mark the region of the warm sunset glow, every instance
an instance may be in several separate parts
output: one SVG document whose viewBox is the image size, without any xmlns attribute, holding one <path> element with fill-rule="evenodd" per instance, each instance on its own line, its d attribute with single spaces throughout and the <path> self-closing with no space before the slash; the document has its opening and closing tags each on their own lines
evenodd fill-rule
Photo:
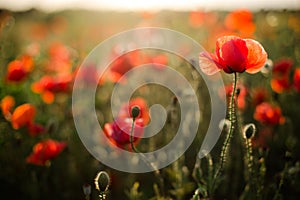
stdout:
<svg viewBox="0 0 300 200">
<path fill-rule="evenodd" d="M 187 1 L 177 0 L 163 0 L 165 1 L 157 0 L 146 1 L 142 0 L 63 0 L 65 1 L 57 0 L 24 0 L 20 1 L 14 0 L 8 1 L 0 0 L 0 7 L 9 9 L 18 10 L 23 10 L 33 8 L 39 8 L 45 10 L 56 10 L 70 8 L 77 8 L 98 10 L 98 9 L 127 10 L 148 10 L 171 9 L 179 10 L 212 9 L 217 9 L 230 10 L 238 8 L 245 7 L 252 10 L 265 9 L 296 9 L 300 7 L 298 0 L 273 0 L 270 4 L 270 0 L 247 0 L 243 1 L 235 0 L 191 0 Z"/>
</svg>

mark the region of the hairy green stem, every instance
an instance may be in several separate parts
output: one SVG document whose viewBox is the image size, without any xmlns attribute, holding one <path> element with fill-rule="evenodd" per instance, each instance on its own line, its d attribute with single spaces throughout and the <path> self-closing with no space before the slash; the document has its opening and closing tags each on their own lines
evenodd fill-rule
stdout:
<svg viewBox="0 0 300 200">
<path fill-rule="evenodd" d="M 226 159 L 226 157 L 228 146 L 231 140 L 233 132 L 234 132 L 236 116 L 235 118 L 235 103 L 236 105 L 235 99 L 237 84 L 237 74 L 238 73 L 234 72 L 234 77 L 233 88 L 229 104 L 229 114 L 230 128 L 228 133 L 223 144 L 220 157 L 220 163 L 218 168 L 216 171 L 214 178 L 213 184 L 213 188 L 214 188 L 216 181 L 220 174 L 224 166 Z"/>
</svg>

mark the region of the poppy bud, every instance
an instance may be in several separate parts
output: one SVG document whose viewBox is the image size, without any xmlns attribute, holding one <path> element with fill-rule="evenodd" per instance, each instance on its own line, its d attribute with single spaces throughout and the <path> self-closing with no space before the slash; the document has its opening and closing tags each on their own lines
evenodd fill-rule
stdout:
<svg viewBox="0 0 300 200">
<path fill-rule="evenodd" d="M 219 129 L 222 130 L 224 129 L 226 132 L 229 130 L 231 123 L 228 119 L 222 119 L 219 123 Z"/>
<path fill-rule="evenodd" d="M 137 118 L 140 113 L 140 108 L 137 106 L 132 107 L 132 111 L 131 109 L 133 119 Z"/>
<path fill-rule="evenodd" d="M 103 171 L 100 171 L 97 175 L 95 179 L 95 186 L 98 191 L 103 192 L 107 191 L 108 188 L 110 183 L 110 178 L 107 172 Z"/>
<path fill-rule="evenodd" d="M 256 129 L 255 125 L 252 123 L 245 125 L 243 131 L 243 133 L 246 138 L 246 139 L 250 139 L 255 135 Z"/>
</svg>

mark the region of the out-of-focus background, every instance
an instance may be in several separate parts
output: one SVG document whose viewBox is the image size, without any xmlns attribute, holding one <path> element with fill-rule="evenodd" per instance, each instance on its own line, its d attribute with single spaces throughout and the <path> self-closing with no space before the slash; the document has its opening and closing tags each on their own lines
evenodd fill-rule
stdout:
<svg viewBox="0 0 300 200">
<path fill-rule="evenodd" d="M 117 171 L 106 166 L 91 156 L 78 137 L 72 117 L 72 85 L 78 69 L 83 60 L 96 45 L 108 38 L 123 31 L 138 27 L 164 27 L 181 32 L 192 38 L 210 52 L 214 51 L 217 38 L 224 35 L 234 35 L 259 41 L 268 53 L 268 62 L 261 72 L 254 75 L 242 74 L 239 79 L 238 115 L 240 131 L 246 123 L 254 123 L 258 131 L 252 140 L 255 166 L 255 170 L 260 178 L 258 183 L 264 199 L 297 199 L 300 194 L 300 123 L 300 109 L 299 105 L 300 95 L 300 2 L 296 0 L 255 0 L 250 1 L 218 0 L 165 1 L 121 0 L 50 0 L 12 0 L 8 1 L 0 0 L 0 94 L 2 114 L 0 118 L 0 183 L 1 199 L 83 199 L 90 195 L 84 195 L 83 186 L 91 185 L 90 199 L 97 199 L 99 193 L 95 189 L 93 181 L 98 171 L 104 170 L 108 172 L 111 180 L 108 195 L 108 199 L 191 199 L 196 191 L 204 198 L 208 196 L 206 188 L 209 182 L 207 160 L 199 164 L 196 157 L 210 119 L 210 110 L 206 109 L 209 96 L 201 78 L 187 62 L 167 53 L 158 51 L 138 51 L 121 57 L 115 61 L 104 79 L 99 81 L 95 104 L 100 125 L 112 123 L 110 100 L 112 89 L 121 76 L 135 65 L 150 61 L 157 63 L 170 65 L 181 72 L 199 92 L 199 104 L 203 112 L 201 124 L 197 137 L 186 153 L 177 161 L 160 172 L 160 176 L 164 179 L 164 197 L 159 188 L 159 182 L 153 173 L 131 174 Z M 216 199 L 254 199 L 253 192 L 249 191 L 247 169 L 244 143 L 240 132 L 236 131 L 230 150 L 225 172 L 220 181 L 222 185 L 212 196 Z M 157 137 L 142 140 L 136 145 L 144 152 L 159 148 L 167 144 L 176 132 L 178 123 L 179 107 L 170 92 L 156 86 L 147 86 L 139 89 L 134 96 L 141 105 L 159 103 L 171 110 L 168 123 Z M 224 133 L 211 153 L 213 164 L 218 163 L 221 146 L 225 136 Z M 92 66 L 81 76 L 87 81 L 95 82 L 95 70 Z M 226 93 L 230 93 L 232 77 L 227 74 L 222 74 L 226 85 Z M 120 46 L 110 52 L 113 55 L 120 53 Z M 225 99 L 226 94 L 219 94 Z M 119 140 L 114 139 L 118 146 Z"/>
</svg>

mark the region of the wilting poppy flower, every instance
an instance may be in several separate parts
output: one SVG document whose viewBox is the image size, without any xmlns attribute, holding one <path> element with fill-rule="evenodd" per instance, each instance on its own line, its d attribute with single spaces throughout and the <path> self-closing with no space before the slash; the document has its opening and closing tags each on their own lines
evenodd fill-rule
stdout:
<svg viewBox="0 0 300 200">
<path fill-rule="evenodd" d="M 243 39 L 236 36 L 224 36 L 217 39 L 216 46 L 216 50 L 215 54 L 210 54 L 206 52 L 200 53 L 199 61 L 199 65 L 203 72 L 209 75 L 211 75 L 221 70 L 227 73 L 239 72 L 241 73 L 245 71 L 249 73 L 257 73 L 263 67 L 265 63 L 267 58 L 267 54 L 261 44 L 254 40 L 250 39 Z"/>
<path fill-rule="evenodd" d="M 294 73 L 294 81 L 293 79 L 294 83 L 294 86 L 296 90 L 300 93 L 300 68 L 297 68 Z"/>
<path fill-rule="evenodd" d="M 37 82 L 33 83 L 31 88 L 33 92 L 40 94 L 41 94 L 42 98 L 44 102 L 49 104 L 53 102 L 55 97 L 55 93 L 66 92 L 68 92 L 70 88 L 70 85 L 72 80 L 72 76 L 70 75 L 63 76 L 59 77 L 55 77 L 47 76 L 47 75 L 43 77 Z"/>
<path fill-rule="evenodd" d="M 25 79 L 28 73 L 32 70 L 33 66 L 33 61 L 31 57 L 27 55 L 23 55 L 20 59 L 16 60 L 13 61 L 8 64 L 7 74 L 6 76 L 6 80 L 12 82 L 20 82 Z"/>
<path fill-rule="evenodd" d="M 124 145 L 130 144 L 130 135 L 132 128 L 132 118 L 117 118 L 114 122 L 110 123 L 106 123 L 104 126 L 104 131 L 105 135 L 109 138 L 112 143 L 120 147 L 124 147 Z M 143 135 L 144 131 L 144 124 L 143 119 L 139 118 L 141 119 L 136 119 L 134 123 L 133 138 L 133 142 L 137 142 L 139 138 Z"/>
<path fill-rule="evenodd" d="M 238 91 L 237 100 L 237 107 L 241 110 L 245 109 L 246 105 L 246 96 L 248 92 L 247 88 L 243 85 L 242 84 L 238 84 L 237 87 Z M 226 97 L 227 97 L 229 101 L 229 99 L 232 93 L 233 88 L 231 84 L 229 85 L 225 85 L 225 87 Z M 223 97 L 225 96 L 225 95 L 220 93 L 220 96 Z"/>
<path fill-rule="evenodd" d="M 255 30 L 255 25 L 253 21 L 253 17 L 252 13 L 248 10 L 244 9 L 240 10 L 236 10 L 228 14 L 225 19 L 225 27 L 232 31 L 236 31 L 240 35 L 244 37 L 248 37 L 252 36 Z"/>
<path fill-rule="evenodd" d="M 149 120 L 150 120 L 149 113 L 149 109 L 146 101 L 142 98 L 138 97 L 139 98 L 135 98 L 131 100 L 130 100 L 129 104 L 126 104 L 122 106 L 118 114 L 118 117 L 121 118 L 132 118 L 132 113 L 131 111 L 134 106 L 137 106 L 140 110 L 139 114 L 137 117 L 138 120 L 139 118 L 143 119 L 144 124 L 148 124 Z"/>
<path fill-rule="evenodd" d="M 28 125 L 33 124 L 34 119 L 36 111 L 35 107 L 33 105 L 29 104 L 25 104 L 18 106 L 14 111 L 11 117 L 11 122 L 14 129 L 18 129 L 25 126 L 30 126 Z"/>
<path fill-rule="evenodd" d="M 275 63 L 273 68 L 272 73 L 271 86 L 272 90 L 276 92 L 277 93 L 281 93 L 289 89 L 291 85 L 289 76 L 293 64 L 292 60 L 288 59 L 283 59 L 285 60 L 281 60 Z"/>
<path fill-rule="evenodd" d="M 26 158 L 27 163 L 29 163 L 37 165 L 45 165 L 52 159 L 56 157 L 65 149 L 66 145 L 66 143 L 64 142 L 60 142 L 50 139 L 39 142 L 35 145 L 31 154 Z"/>
<path fill-rule="evenodd" d="M 262 103 L 257 106 L 256 107 L 254 114 L 254 119 L 255 119 L 260 122 L 267 125 L 275 125 L 284 123 L 285 119 L 282 115 L 281 110 L 279 106 L 276 106 L 266 102 L 265 102 L 263 103 Z"/>
<path fill-rule="evenodd" d="M 1 101 L 1 108 L 3 115 L 6 119 L 10 119 L 12 110 L 15 104 L 15 101 L 13 97 L 11 96 L 5 96 Z"/>
</svg>

